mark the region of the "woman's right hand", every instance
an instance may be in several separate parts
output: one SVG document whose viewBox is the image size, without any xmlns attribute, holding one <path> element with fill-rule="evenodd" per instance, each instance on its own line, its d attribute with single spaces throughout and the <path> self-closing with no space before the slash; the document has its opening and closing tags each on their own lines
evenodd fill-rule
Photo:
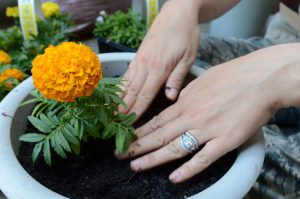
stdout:
<svg viewBox="0 0 300 199">
<path fill-rule="evenodd" d="M 172 100 L 176 99 L 180 90 L 185 77 L 193 63 L 195 59 L 200 35 L 198 20 L 198 12 L 199 6 L 195 4 L 198 1 L 171 0 L 165 3 L 165 4 L 146 35 L 139 49 L 135 58 L 131 63 L 128 70 L 125 75 L 125 82 L 123 98 L 128 107 L 120 107 L 120 112 L 127 113 L 135 112 L 139 118 L 145 110 L 146 110 L 161 87 L 165 84 L 165 92 L 167 97 Z"/>
</svg>

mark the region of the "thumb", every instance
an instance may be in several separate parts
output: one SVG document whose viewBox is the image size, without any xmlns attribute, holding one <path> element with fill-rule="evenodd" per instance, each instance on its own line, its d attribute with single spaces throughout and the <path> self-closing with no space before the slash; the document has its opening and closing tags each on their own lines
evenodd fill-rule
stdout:
<svg viewBox="0 0 300 199">
<path fill-rule="evenodd" d="M 171 73 L 166 83 L 165 92 L 166 97 L 171 100 L 175 100 L 177 97 L 182 86 L 186 76 L 190 68 L 191 64 L 187 64 L 186 62 L 182 61 L 180 61 Z"/>
</svg>

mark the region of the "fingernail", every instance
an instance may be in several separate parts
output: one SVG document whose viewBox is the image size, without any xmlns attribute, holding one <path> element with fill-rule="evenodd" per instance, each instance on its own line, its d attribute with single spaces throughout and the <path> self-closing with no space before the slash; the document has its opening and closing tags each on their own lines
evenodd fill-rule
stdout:
<svg viewBox="0 0 300 199">
<path fill-rule="evenodd" d="M 175 100 L 178 94 L 178 92 L 175 88 L 167 87 L 165 88 L 165 92 L 167 96 L 167 97 L 173 100 Z"/>
<path fill-rule="evenodd" d="M 180 171 L 175 171 L 169 176 L 169 180 L 173 183 L 177 183 L 180 179 Z"/>
<path fill-rule="evenodd" d="M 136 171 L 140 171 L 142 167 L 143 163 L 143 162 L 142 158 L 138 158 L 140 159 L 137 159 L 131 162 L 131 166 L 132 170 Z"/>
</svg>

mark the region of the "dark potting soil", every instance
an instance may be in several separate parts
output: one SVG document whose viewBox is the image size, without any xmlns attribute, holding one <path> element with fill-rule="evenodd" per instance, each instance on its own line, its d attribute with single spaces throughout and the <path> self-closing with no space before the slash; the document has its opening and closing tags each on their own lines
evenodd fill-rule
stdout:
<svg viewBox="0 0 300 199">
<path fill-rule="evenodd" d="M 159 199 L 172 198 L 185 198 L 195 194 L 203 190 L 221 178 L 231 166 L 235 160 L 237 155 L 236 151 L 231 152 L 224 156 L 204 171 L 190 180 L 181 184 L 174 185 L 169 182 L 168 177 L 171 172 L 192 157 L 190 156 L 164 165 L 147 171 L 135 173 L 130 168 L 130 160 L 122 161 L 116 159 L 113 154 L 114 148 L 114 141 L 91 140 L 89 142 L 82 144 L 80 156 L 70 155 L 66 160 L 59 157 L 52 153 L 52 167 L 45 164 L 42 157 L 39 157 L 35 165 L 32 165 L 31 158 L 31 153 L 34 145 L 29 143 L 22 143 L 20 149 L 18 158 L 22 165 L 30 175 L 42 184 L 52 190 L 67 197 L 74 199 L 109 199 L 120 198 L 124 199 L 139 198 Z M 163 95 L 159 95 L 152 105 L 150 109 L 140 121 L 147 121 L 170 104 Z M 32 132 L 32 126 L 28 125 L 28 132 Z"/>
</svg>

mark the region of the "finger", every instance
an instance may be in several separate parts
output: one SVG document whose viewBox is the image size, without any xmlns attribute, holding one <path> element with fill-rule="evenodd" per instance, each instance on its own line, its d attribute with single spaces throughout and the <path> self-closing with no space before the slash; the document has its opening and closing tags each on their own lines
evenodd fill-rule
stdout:
<svg viewBox="0 0 300 199">
<path fill-rule="evenodd" d="M 188 129 L 188 122 L 181 117 L 180 117 L 168 123 L 162 127 L 157 129 L 156 131 L 141 138 L 133 142 L 130 146 L 127 152 L 123 154 L 119 154 L 118 158 L 121 159 L 137 156 L 157 149 L 162 147 L 166 145 Z"/>
<path fill-rule="evenodd" d="M 177 104 L 175 104 L 167 108 L 158 115 L 154 117 L 148 122 L 136 130 L 136 134 L 138 138 L 140 138 L 151 133 L 152 133 L 159 128 L 160 128 L 168 122 L 180 117 L 181 113 L 181 107 Z"/>
<path fill-rule="evenodd" d="M 131 168 L 135 171 L 140 171 L 152 168 L 158 165 L 160 165 L 183 157 L 189 154 L 190 152 L 183 148 L 180 143 L 180 136 L 175 139 L 175 140 L 171 142 L 167 145 L 151 153 L 137 159 L 131 162 Z M 188 132 L 195 137 L 198 142 L 198 146 L 203 144 L 208 140 L 208 136 L 210 135 L 202 133 L 198 130 L 189 130 Z"/>
<path fill-rule="evenodd" d="M 174 171 L 169 177 L 170 181 L 173 183 L 177 183 L 182 182 L 188 179 L 189 179 L 202 171 L 219 158 L 231 150 L 231 149 L 224 144 L 224 139 L 218 138 L 217 138 L 208 142 L 203 148 L 203 149 L 193 156 L 193 158 Z"/>
<path fill-rule="evenodd" d="M 130 83 L 125 94 L 123 98 L 124 101 L 127 106 L 126 107 L 122 106 L 119 106 L 119 111 L 125 113 L 123 114 L 127 114 L 133 105 L 138 95 L 144 84 L 147 74 L 147 72 L 146 71 L 142 69 L 137 71 L 134 78 L 133 79 Z"/>
<path fill-rule="evenodd" d="M 189 64 L 185 61 L 180 61 L 176 67 L 174 69 L 168 79 L 166 83 L 165 92 L 166 97 L 171 100 L 175 100 L 177 97 L 182 86 L 186 76 L 190 68 L 191 64 Z"/>
<path fill-rule="evenodd" d="M 149 106 L 158 92 L 163 83 L 156 75 L 148 75 L 148 76 L 145 82 L 136 99 L 136 100 L 132 106 L 132 107 L 129 112 L 135 112 L 137 116 L 137 120 L 140 117 Z"/>
<path fill-rule="evenodd" d="M 132 81 L 134 76 L 135 76 L 136 69 L 135 62 L 135 58 L 129 65 L 127 70 L 125 74 L 124 75 L 124 81 L 122 85 L 121 86 L 121 87 L 122 92 L 120 96 L 122 99 L 125 95 L 129 86 L 131 81 Z"/>
</svg>

